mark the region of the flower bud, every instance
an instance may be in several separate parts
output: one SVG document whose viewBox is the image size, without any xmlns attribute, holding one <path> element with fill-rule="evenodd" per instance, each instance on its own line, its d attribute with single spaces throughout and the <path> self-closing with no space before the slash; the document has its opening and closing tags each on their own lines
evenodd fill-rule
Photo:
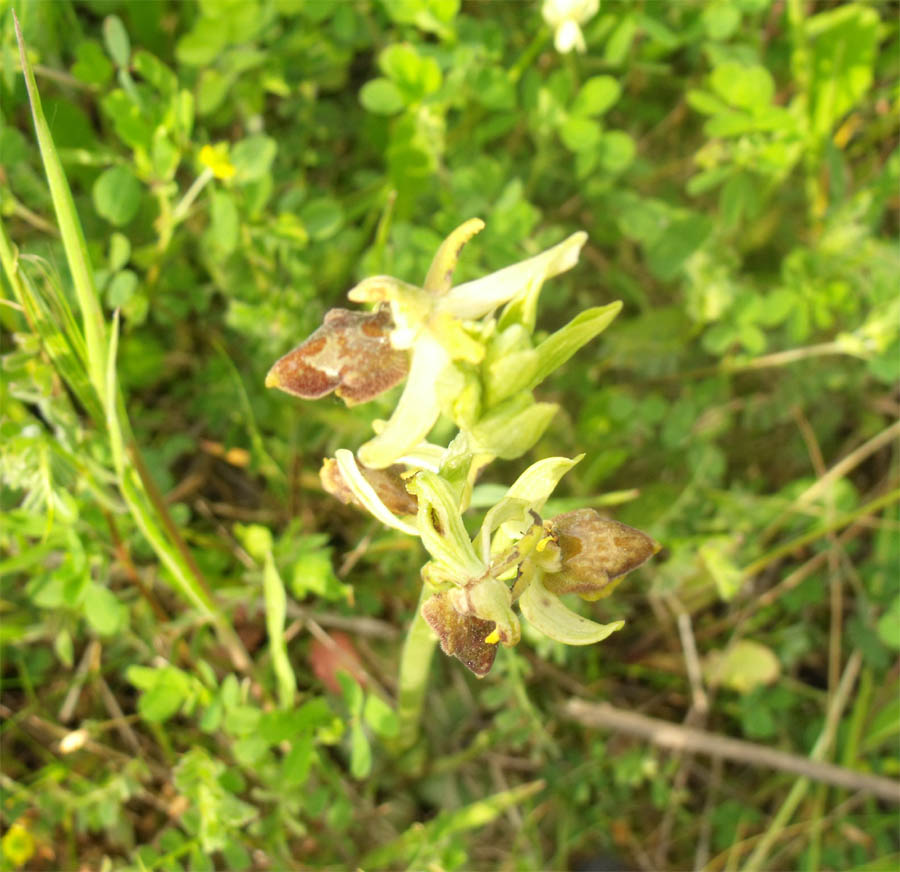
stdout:
<svg viewBox="0 0 900 872">
<path fill-rule="evenodd" d="M 602 518 L 594 509 L 580 509 L 554 517 L 548 524 L 550 533 L 558 543 L 562 559 L 562 569 L 557 573 L 545 577 L 544 586 L 555 594 L 574 593 L 589 601 L 598 599 L 609 594 L 614 586 L 611 582 L 641 565 L 659 550 L 658 544 L 643 532 L 620 522 Z"/>
</svg>

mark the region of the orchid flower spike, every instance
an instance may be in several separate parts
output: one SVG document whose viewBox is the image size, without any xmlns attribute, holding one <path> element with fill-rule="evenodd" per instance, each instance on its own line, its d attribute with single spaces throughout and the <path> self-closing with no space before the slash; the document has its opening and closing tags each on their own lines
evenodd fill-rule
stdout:
<svg viewBox="0 0 900 872">
<path fill-rule="evenodd" d="M 325 323 L 302 344 L 276 362 L 267 376 L 265 384 L 311 400 L 333 391 L 349 404 L 368 401 L 406 378 L 406 385 L 392 416 L 376 436 L 357 451 L 360 461 L 369 468 L 382 470 L 415 451 L 435 424 L 442 409 L 449 407 L 465 388 L 465 378 L 456 363 L 480 364 L 485 355 L 485 344 L 479 337 L 479 321 L 513 299 L 535 292 L 545 280 L 573 267 L 588 236 L 580 231 L 540 254 L 473 281 L 453 286 L 452 278 L 463 246 L 485 226 L 481 219 L 470 219 L 450 234 L 438 250 L 421 288 L 386 275 L 366 278 L 347 294 L 352 302 L 376 304 L 373 312 L 359 312 L 337 309 L 326 314 Z"/>
</svg>

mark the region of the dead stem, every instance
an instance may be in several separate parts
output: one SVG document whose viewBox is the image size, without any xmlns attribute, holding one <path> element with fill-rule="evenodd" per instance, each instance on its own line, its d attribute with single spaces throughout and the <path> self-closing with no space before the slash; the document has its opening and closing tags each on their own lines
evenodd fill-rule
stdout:
<svg viewBox="0 0 900 872">
<path fill-rule="evenodd" d="M 572 698 L 561 707 L 563 716 L 590 728 L 612 729 L 643 738 L 661 747 L 718 757 L 731 761 L 788 772 L 850 790 L 865 791 L 882 799 L 900 804 L 900 781 L 856 771 L 840 766 L 781 751 L 758 744 L 676 724 L 617 708 L 607 703 L 594 703 Z"/>
</svg>

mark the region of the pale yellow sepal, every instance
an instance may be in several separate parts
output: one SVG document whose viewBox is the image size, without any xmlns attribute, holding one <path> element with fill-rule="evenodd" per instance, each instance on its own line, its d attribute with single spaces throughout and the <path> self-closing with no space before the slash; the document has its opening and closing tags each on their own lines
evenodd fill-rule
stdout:
<svg viewBox="0 0 900 872">
<path fill-rule="evenodd" d="M 551 639 L 570 645 L 588 645 L 601 641 L 624 626 L 624 621 L 616 621 L 609 624 L 600 624 L 578 615 L 563 604 L 559 597 L 547 590 L 543 584 L 539 572 L 534 577 L 519 599 L 519 608 L 526 619 L 538 630 Z"/>
</svg>

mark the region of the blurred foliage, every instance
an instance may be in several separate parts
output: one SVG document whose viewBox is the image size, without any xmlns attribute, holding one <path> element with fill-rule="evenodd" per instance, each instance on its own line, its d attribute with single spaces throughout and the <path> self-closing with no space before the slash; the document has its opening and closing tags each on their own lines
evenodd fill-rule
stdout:
<svg viewBox="0 0 900 872">
<path fill-rule="evenodd" d="M 219 0 L 8 2 L 0 2 L 0 213 L 19 252 L 20 277 L 44 309 L 24 313 L 4 283 L 0 444 L 3 835 L 0 869 L 567 868 L 613 853 L 621 866 L 740 868 L 761 834 L 774 833 L 778 868 L 892 869 L 899 851 L 895 809 L 863 796 L 816 787 L 790 826 L 771 829 L 789 781 L 760 767 L 720 776 L 705 758 L 687 763 L 623 735 L 604 736 L 559 718 L 559 704 L 574 694 L 682 721 L 693 697 L 676 618 L 687 615 L 706 672 L 705 728 L 809 754 L 849 657 L 863 658 L 857 688 L 840 721 L 831 759 L 851 768 L 898 777 L 900 604 L 897 434 L 900 393 L 898 18 L 896 3 L 720 0 L 605 2 L 580 25 L 587 51 L 559 54 L 538 3 L 443 0 Z M 487 221 L 456 272 L 462 281 L 531 255 L 582 228 L 591 236 L 580 267 L 553 281 L 539 325 L 548 332 L 588 306 L 626 302 L 615 324 L 541 389 L 564 408 L 534 456 L 588 454 L 546 511 L 594 504 L 651 533 L 666 551 L 587 615 L 629 624 L 600 648 L 570 649 L 536 635 L 477 683 L 455 661 L 436 664 L 422 745 L 398 759 L 390 701 L 402 633 L 414 608 L 422 552 L 322 493 L 315 473 L 321 455 L 361 443 L 394 399 L 347 411 L 338 401 L 289 402 L 262 389 L 268 365 L 311 331 L 358 278 L 384 272 L 419 284 L 441 238 L 472 215 Z M 251 659 L 235 668 L 207 616 L 181 598 L 120 492 L 107 423 L 64 330 L 76 302 L 31 122 L 10 9 L 16 10 L 84 233 L 104 314 L 121 313 L 116 379 L 146 468 L 149 506 L 172 541 L 182 540 Z"/>
</svg>

